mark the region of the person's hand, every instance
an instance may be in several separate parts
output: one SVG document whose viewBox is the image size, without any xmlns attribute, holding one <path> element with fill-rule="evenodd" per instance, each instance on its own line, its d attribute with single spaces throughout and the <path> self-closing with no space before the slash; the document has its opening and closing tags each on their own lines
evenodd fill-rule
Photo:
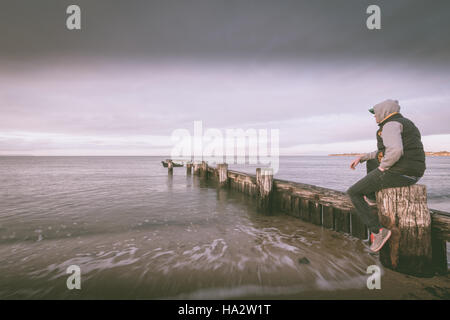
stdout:
<svg viewBox="0 0 450 320">
<path fill-rule="evenodd" d="M 350 168 L 354 170 L 355 170 L 356 166 L 360 163 L 361 157 L 358 157 L 351 163 Z"/>
<path fill-rule="evenodd" d="M 384 169 L 383 168 L 379 166 L 378 169 L 382 172 L 383 172 L 386 170 Z"/>
</svg>

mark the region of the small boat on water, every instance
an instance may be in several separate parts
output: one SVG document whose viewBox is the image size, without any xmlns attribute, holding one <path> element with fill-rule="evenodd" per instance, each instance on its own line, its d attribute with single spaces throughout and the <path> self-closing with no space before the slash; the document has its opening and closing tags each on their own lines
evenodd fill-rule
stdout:
<svg viewBox="0 0 450 320">
<path fill-rule="evenodd" d="M 182 167 L 185 165 L 182 163 L 178 163 L 173 161 L 173 167 Z M 161 162 L 163 166 L 164 167 L 168 167 L 168 162 L 167 160 L 165 161 L 161 161 Z"/>
</svg>

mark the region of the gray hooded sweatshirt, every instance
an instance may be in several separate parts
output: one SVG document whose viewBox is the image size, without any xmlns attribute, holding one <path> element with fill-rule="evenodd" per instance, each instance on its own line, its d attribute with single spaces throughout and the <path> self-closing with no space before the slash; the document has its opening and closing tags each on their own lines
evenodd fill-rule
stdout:
<svg viewBox="0 0 450 320">
<path fill-rule="evenodd" d="M 381 136 L 383 143 L 386 148 L 384 155 L 380 163 L 380 168 L 387 170 L 393 166 L 401 157 L 403 154 L 403 144 L 402 139 L 403 125 L 396 121 L 392 121 L 385 124 L 382 131 Z M 375 117 L 378 123 L 380 123 L 392 114 L 400 112 L 400 107 L 397 100 L 388 99 L 374 106 Z M 379 150 L 363 155 L 360 162 L 362 162 L 376 158 L 378 151 Z"/>
</svg>

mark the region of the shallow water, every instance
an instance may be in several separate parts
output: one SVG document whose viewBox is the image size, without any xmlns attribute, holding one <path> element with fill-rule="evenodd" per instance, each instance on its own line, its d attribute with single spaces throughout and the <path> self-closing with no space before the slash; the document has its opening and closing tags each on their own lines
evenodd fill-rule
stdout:
<svg viewBox="0 0 450 320">
<path fill-rule="evenodd" d="M 377 264 L 377 257 L 370 254 L 363 242 L 349 236 L 326 230 L 285 215 L 263 215 L 255 211 L 255 203 L 243 194 L 216 189 L 203 183 L 196 176 L 185 176 L 185 168 L 175 168 L 173 177 L 161 165 L 159 157 L 2 157 L 0 163 L 0 298 L 189 298 L 204 299 L 286 295 L 313 290 L 336 290 L 366 287 L 366 270 L 369 265 Z M 283 157 L 278 177 L 342 190 L 365 174 L 363 168 L 353 171 L 347 169 L 349 159 L 329 157 Z M 448 210 L 449 189 L 442 175 L 449 175 L 450 158 L 434 158 L 429 163 L 429 175 L 422 180 L 429 186 L 430 207 Z M 68 290 L 66 268 L 71 265 L 78 265 L 81 269 L 82 290 Z M 238 167 L 242 171 L 254 169 Z"/>
</svg>

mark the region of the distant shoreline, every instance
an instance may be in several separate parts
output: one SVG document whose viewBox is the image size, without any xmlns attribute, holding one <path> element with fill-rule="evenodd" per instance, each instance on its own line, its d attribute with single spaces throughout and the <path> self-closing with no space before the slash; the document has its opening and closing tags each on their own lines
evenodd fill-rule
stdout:
<svg viewBox="0 0 450 320">
<path fill-rule="evenodd" d="M 440 151 L 438 152 L 425 152 L 425 155 L 428 156 L 450 156 L 450 152 L 446 151 Z M 327 156 L 361 156 L 365 153 L 343 153 L 341 154 L 330 154 Z"/>
</svg>

